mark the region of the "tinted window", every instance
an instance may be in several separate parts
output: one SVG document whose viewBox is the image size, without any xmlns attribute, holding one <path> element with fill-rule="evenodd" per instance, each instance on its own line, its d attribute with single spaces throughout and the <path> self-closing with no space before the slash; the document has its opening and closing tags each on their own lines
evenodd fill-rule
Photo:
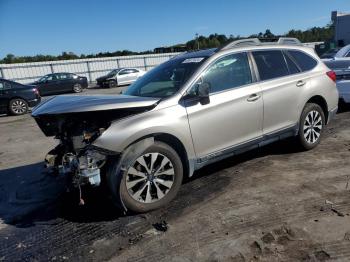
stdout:
<svg viewBox="0 0 350 262">
<path fill-rule="evenodd" d="M 139 71 L 135 69 L 129 69 L 129 72 L 132 73 L 138 73 Z"/>
<path fill-rule="evenodd" d="M 287 53 L 286 55 L 285 53 L 285 57 L 287 64 L 290 74 L 295 74 L 300 72 L 300 71 L 296 64 L 292 60 Z"/>
<path fill-rule="evenodd" d="M 39 82 L 43 82 L 48 81 L 57 80 L 57 79 L 56 75 L 49 74 L 51 75 L 47 75 L 43 77 L 39 80 Z"/>
<path fill-rule="evenodd" d="M 63 80 L 69 79 L 69 74 L 65 74 L 64 73 L 56 75 L 58 76 L 58 79 Z"/>
<path fill-rule="evenodd" d="M 289 50 L 288 52 L 294 59 L 301 69 L 303 71 L 307 71 L 312 69 L 317 65 L 317 61 L 308 55 L 302 52 L 294 50 Z"/>
<path fill-rule="evenodd" d="M 350 57 L 350 52 L 348 52 L 346 56 L 346 57 Z"/>
<path fill-rule="evenodd" d="M 120 70 L 119 75 L 125 75 L 130 73 L 129 70 L 125 69 L 121 71 Z"/>
<path fill-rule="evenodd" d="M 5 81 L 2 82 L 1 80 L 0 85 L 0 89 L 10 89 L 11 88 L 11 84 Z"/>
<path fill-rule="evenodd" d="M 220 59 L 210 66 L 207 70 L 202 76 L 200 81 L 210 83 L 210 92 L 213 93 L 232 88 L 241 86 L 252 83 L 252 78 L 249 64 L 248 59 L 246 53 L 239 53 L 226 56 Z"/>
<path fill-rule="evenodd" d="M 261 81 L 262 80 L 266 80 L 285 76 L 289 74 L 289 72 L 282 52 L 278 50 L 272 50 L 270 51 L 257 51 L 253 52 L 253 55 L 257 65 Z"/>
</svg>

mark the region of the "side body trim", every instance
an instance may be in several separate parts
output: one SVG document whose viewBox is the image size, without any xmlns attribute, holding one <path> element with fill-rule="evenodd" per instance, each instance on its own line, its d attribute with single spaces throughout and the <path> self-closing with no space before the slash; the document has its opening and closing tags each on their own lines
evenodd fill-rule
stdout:
<svg viewBox="0 0 350 262">
<path fill-rule="evenodd" d="M 253 140 L 245 142 L 241 144 L 237 145 L 218 151 L 197 159 L 195 163 L 195 170 L 203 167 L 207 165 L 224 159 L 232 156 L 237 155 L 256 148 L 262 147 L 269 144 L 290 137 L 298 135 L 299 125 L 298 123 L 294 125 L 277 131 L 272 133 L 266 134 Z"/>
</svg>

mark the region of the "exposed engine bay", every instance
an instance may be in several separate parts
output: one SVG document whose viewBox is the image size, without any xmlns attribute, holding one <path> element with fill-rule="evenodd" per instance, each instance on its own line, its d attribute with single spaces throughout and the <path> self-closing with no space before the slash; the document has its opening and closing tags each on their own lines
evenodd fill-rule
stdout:
<svg viewBox="0 0 350 262">
<path fill-rule="evenodd" d="M 54 173 L 61 174 L 72 174 L 72 181 L 75 186 L 79 186 L 88 183 L 95 186 L 99 185 L 101 181 L 100 174 L 100 170 L 106 161 L 107 155 L 106 153 L 102 154 L 97 149 L 92 146 L 92 142 L 104 132 L 109 125 L 109 123 L 101 124 L 99 125 L 96 121 L 76 120 L 69 118 L 64 120 L 59 129 L 60 130 L 55 136 L 60 142 L 55 148 L 48 153 L 45 159 L 48 168 L 51 168 Z"/>
<path fill-rule="evenodd" d="M 93 142 L 102 135 L 107 128 L 115 121 L 122 118 L 147 111 L 154 107 L 154 100 L 145 105 L 145 100 L 137 107 L 137 101 L 132 101 L 132 107 L 128 108 L 124 99 L 120 104 L 121 109 L 116 107 L 119 104 L 113 103 L 111 109 L 106 108 L 106 104 L 103 104 L 103 108 L 99 108 L 103 99 L 99 100 L 95 97 L 85 96 L 85 100 L 81 97 L 75 96 L 75 98 L 68 97 L 70 100 L 79 99 L 79 102 L 87 102 L 89 105 L 82 103 L 80 108 L 84 111 L 78 112 L 76 102 L 70 105 L 74 108 L 73 112 L 69 112 L 69 104 L 66 105 L 63 111 L 62 107 L 63 103 L 62 98 L 52 99 L 34 109 L 32 115 L 43 132 L 47 136 L 52 136 L 59 141 L 59 144 L 46 155 L 45 159 L 46 165 L 50 172 L 59 175 L 65 175 L 67 178 L 67 186 L 72 187 L 79 188 L 81 197 L 81 186 L 88 184 L 94 186 L 99 186 L 103 175 L 101 170 L 106 163 L 109 156 L 117 155 L 121 152 L 112 152 L 108 150 L 94 146 Z M 62 112 L 55 112 L 55 107 Z M 80 197 L 80 204 L 85 203 Z M 118 96 L 118 100 L 124 96 Z"/>
</svg>

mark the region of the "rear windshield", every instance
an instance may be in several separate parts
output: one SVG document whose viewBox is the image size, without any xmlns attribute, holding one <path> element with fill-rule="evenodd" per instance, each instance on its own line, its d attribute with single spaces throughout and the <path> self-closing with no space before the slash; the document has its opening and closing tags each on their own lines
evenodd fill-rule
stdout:
<svg viewBox="0 0 350 262">
<path fill-rule="evenodd" d="M 135 96 L 150 97 L 157 97 L 161 98 L 168 97 L 176 93 L 192 75 L 206 59 L 208 57 L 181 58 L 182 57 L 172 59 L 156 67 L 140 78 L 133 84 L 128 88 L 124 94 L 129 95 Z"/>
</svg>

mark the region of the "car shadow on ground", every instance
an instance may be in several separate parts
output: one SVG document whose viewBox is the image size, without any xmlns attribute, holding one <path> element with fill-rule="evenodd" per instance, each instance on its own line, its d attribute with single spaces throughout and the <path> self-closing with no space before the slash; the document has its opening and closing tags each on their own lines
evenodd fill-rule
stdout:
<svg viewBox="0 0 350 262">
<path fill-rule="evenodd" d="M 0 170 L 0 218 L 4 223 L 14 225 L 20 227 L 27 227 L 38 221 L 46 221 L 60 217 L 71 221 L 88 222 L 105 221 L 114 220 L 123 215 L 123 212 L 114 207 L 113 203 L 106 193 L 107 189 L 104 185 L 97 188 L 84 187 L 82 196 L 86 204 L 79 207 L 79 192 L 75 190 L 67 193 L 66 181 L 64 176 L 48 174 L 44 166 L 43 162 L 33 164 L 8 169 Z"/>
</svg>

